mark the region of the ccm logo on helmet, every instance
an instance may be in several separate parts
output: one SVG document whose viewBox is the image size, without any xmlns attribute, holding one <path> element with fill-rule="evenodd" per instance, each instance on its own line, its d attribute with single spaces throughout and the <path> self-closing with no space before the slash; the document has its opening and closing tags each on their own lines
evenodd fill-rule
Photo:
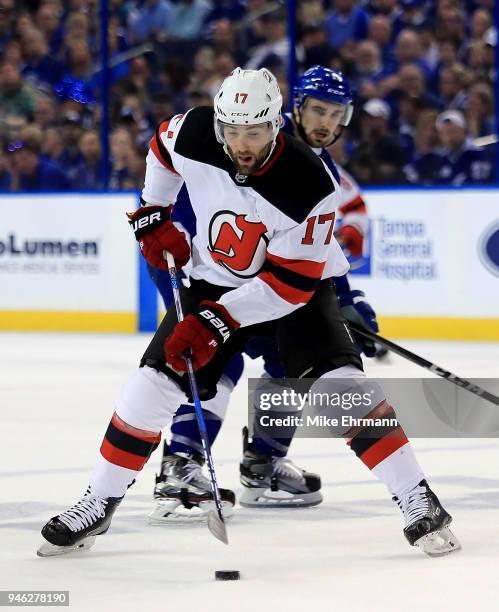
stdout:
<svg viewBox="0 0 499 612">
<path fill-rule="evenodd" d="M 138 230 L 153 224 L 156 221 L 161 221 L 161 212 L 155 212 L 147 216 L 142 217 L 131 224 L 134 232 Z"/>
<path fill-rule="evenodd" d="M 224 343 L 229 337 L 230 333 L 227 325 L 210 310 L 207 309 L 200 312 L 199 311 L 199 315 L 208 320 L 211 325 L 219 332 L 222 337 Z"/>
<path fill-rule="evenodd" d="M 230 113 L 231 116 L 248 116 L 248 113 L 234 112 Z"/>
</svg>

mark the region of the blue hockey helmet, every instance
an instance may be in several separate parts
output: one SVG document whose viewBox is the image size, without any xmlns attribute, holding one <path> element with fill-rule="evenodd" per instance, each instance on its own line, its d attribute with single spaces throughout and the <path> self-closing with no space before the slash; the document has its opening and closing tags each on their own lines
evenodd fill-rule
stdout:
<svg viewBox="0 0 499 612">
<path fill-rule="evenodd" d="M 353 97 L 348 80 L 340 71 L 336 71 L 319 65 L 315 65 L 308 69 L 300 78 L 293 91 L 294 103 L 295 109 L 299 111 L 304 102 L 307 97 L 311 97 L 328 102 L 345 106 L 345 110 L 339 125 L 347 126 L 350 122 L 353 112 L 353 108 L 352 101 Z"/>
</svg>

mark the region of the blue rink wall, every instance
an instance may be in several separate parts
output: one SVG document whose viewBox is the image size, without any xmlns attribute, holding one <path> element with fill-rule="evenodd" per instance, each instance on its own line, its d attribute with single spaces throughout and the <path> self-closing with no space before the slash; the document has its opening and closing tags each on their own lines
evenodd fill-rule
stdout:
<svg viewBox="0 0 499 612">
<path fill-rule="evenodd" d="M 353 286 L 364 290 L 378 314 L 382 334 L 391 337 L 476 340 L 499 340 L 499 188 L 466 189 L 366 190 L 370 221 L 363 256 L 351 261 Z M 0 238 L 0 331 L 38 330 L 104 332 L 154 331 L 158 320 L 159 301 L 127 222 L 126 213 L 137 206 L 137 194 L 85 194 L 1 195 L 2 221 Z"/>
</svg>

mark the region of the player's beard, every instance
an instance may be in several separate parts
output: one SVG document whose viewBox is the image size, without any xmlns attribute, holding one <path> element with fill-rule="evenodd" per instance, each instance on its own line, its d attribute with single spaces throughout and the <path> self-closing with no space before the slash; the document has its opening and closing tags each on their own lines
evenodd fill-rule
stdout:
<svg viewBox="0 0 499 612">
<path fill-rule="evenodd" d="M 271 151 L 272 143 L 271 140 L 257 155 L 247 152 L 247 155 L 252 157 L 252 161 L 245 163 L 239 160 L 237 156 L 244 157 L 245 152 L 241 152 L 236 155 L 232 149 L 228 145 L 227 147 L 231 158 L 238 174 L 249 175 L 259 170 Z"/>
<path fill-rule="evenodd" d="M 316 129 L 318 130 L 313 130 L 308 134 L 306 134 L 306 140 L 309 145 L 314 148 L 322 148 L 326 147 L 330 144 L 333 139 L 333 134 L 328 130 L 324 130 Z"/>
</svg>

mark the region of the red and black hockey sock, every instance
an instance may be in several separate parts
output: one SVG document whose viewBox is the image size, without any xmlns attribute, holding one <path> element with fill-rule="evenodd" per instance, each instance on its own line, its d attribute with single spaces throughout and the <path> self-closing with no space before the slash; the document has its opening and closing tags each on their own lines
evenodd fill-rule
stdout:
<svg viewBox="0 0 499 612">
<path fill-rule="evenodd" d="M 347 434 L 351 439 L 348 442 L 349 446 L 368 468 L 372 470 L 379 464 L 393 453 L 403 446 L 408 443 L 408 439 L 398 422 L 393 408 L 384 401 L 374 408 L 364 419 L 382 420 L 383 424 L 368 425 L 364 427 L 356 428 Z"/>
<path fill-rule="evenodd" d="M 158 446 L 161 439 L 161 433 L 150 432 L 132 427 L 125 423 L 115 412 L 108 427 L 100 449 L 101 454 L 106 460 L 115 465 L 129 469 L 138 471 L 142 469 L 152 453 Z"/>
</svg>

